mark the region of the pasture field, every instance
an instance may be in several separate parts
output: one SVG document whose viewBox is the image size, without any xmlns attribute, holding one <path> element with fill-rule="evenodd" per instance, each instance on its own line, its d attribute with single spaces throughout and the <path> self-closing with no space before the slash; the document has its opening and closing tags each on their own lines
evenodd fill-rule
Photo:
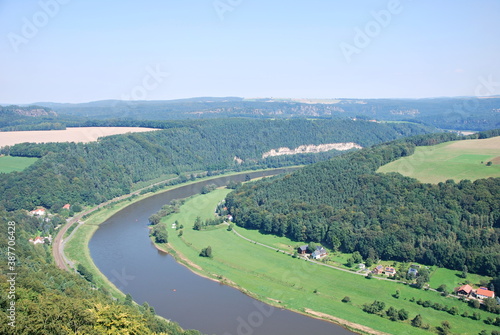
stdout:
<svg viewBox="0 0 500 335">
<path fill-rule="evenodd" d="M 15 171 L 19 172 L 25 169 L 29 166 L 36 162 L 37 158 L 21 157 L 5 156 L 1 156 L 0 159 L 0 173 L 9 173 Z"/>
<path fill-rule="evenodd" d="M 136 132 L 141 132 L 157 130 L 152 128 L 128 127 L 78 127 L 76 128 L 68 128 L 64 130 L 31 131 L 0 132 L 0 147 L 13 145 L 26 142 L 35 143 L 62 142 L 92 142 L 101 137 Z"/>
<path fill-rule="evenodd" d="M 208 194 L 193 196 L 181 207 L 179 212 L 162 219 L 166 224 L 169 235 L 169 243 L 157 245 L 163 249 L 168 250 L 181 262 L 199 274 L 235 287 L 258 299 L 278 307 L 303 312 L 307 309 L 326 314 L 345 320 L 339 322 L 349 326 L 364 325 L 380 332 L 395 334 L 429 334 L 426 330 L 415 328 L 410 325 L 410 320 L 420 313 L 425 323 L 430 325 L 433 330 L 445 320 L 449 321 L 452 327 L 452 332 L 458 334 L 477 334 L 482 328 L 490 331 L 496 328 L 460 315 L 466 311 L 469 315 L 479 311 L 453 297 L 444 297 L 433 291 L 420 290 L 394 281 L 372 279 L 346 272 L 333 269 L 300 259 L 296 259 L 288 255 L 245 240 L 228 230 L 228 225 L 220 225 L 207 230 L 195 231 L 192 227 L 197 216 L 206 219 L 213 217 L 216 205 L 228 194 L 229 190 L 218 189 Z M 409 320 L 395 322 L 377 315 L 369 314 L 362 311 L 362 305 L 375 300 L 381 301 L 386 304 L 385 310 L 391 306 L 399 310 L 403 308 L 409 312 Z M 261 235 L 257 232 L 235 227 L 235 231 L 251 239 L 288 250 L 297 244 L 285 238 Z M 449 306 L 457 306 L 459 313 L 455 315 L 421 306 L 411 300 L 427 300 Z M 201 249 L 211 245 L 214 254 L 212 259 L 199 256 Z M 184 226 L 182 236 L 172 225 L 176 220 Z M 488 316 L 495 316 L 484 311 L 480 311 L 483 320 Z M 352 302 L 346 303 L 340 302 L 345 296 L 349 296 Z M 392 297 L 396 290 L 400 290 L 400 298 Z"/>
<path fill-rule="evenodd" d="M 415 178 L 422 182 L 431 183 L 443 182 L 449 179 L 453 179 L 457 182 L 461 180 L 466 179 L 473 181 L 477 179 L 481 179 L 491 177 L 500 177 L 500 136 L 487 139 L 480 139 L 448 142 L 433 146 L 417 147 L 413 155 L 396 160 L 379 168 L 377 172 L 387 173 L 388 172 L 397 172 L 409 177 Z M 487 166 L 487 162 L 492 162 L 491 166 Z"/>
</svg>

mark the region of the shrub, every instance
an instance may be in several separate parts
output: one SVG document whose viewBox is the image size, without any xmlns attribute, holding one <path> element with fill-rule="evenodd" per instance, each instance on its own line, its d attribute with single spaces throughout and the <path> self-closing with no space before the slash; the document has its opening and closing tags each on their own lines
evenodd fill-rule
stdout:
<svg viewBox="0 0 500 335">
<path fill-rule="evenodd" d="M 206 257 L 210 258 L 214 257 L 212 255 L 212 250 L 211 246 L 209 246 L 207 247 L 202 249 L 199 255 L 202 257 Z"/>
</svg>

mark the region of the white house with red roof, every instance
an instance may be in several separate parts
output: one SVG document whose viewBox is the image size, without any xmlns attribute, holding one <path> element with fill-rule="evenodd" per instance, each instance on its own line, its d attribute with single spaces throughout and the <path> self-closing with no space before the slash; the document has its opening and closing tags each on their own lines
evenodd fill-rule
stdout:
<svg viewBox="0 0 500 335">
<path fill-rule="evenodd" d="M 494 292 L 487 289 L 488 288 L 481 287 L 480 288 L 476 290 L 475 294 L 478 299 L 494 298 L 495 296 Z"/>
<path fill-rule="evenodd" d="M 46 214 L 46 209 L 44 208 L 37 208 L 37 209 L 30 211 L 31 216 L 32 215 L 41 216 Z"/>
</svg>

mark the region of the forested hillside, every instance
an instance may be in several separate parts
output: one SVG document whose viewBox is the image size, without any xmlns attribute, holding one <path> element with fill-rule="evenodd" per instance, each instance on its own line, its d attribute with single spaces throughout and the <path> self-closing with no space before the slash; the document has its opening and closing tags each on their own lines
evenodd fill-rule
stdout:
<svg viewBox="0 0 500 335">
<path fill-rule="evenodd" d="M 198 118 L 242 117 L 265 118 L 319 117 L 323 118 L 342 117 L 355 117 L 367 119 L 407 121 L 420 122 L 444 129 L 477 130 L 483 130 L 496 128 L 500 127 L 500 97 L 491 97 L 484 99 L 473 97 L 439 98 L 421 99 L 327 99 L 323 100 L 277 99 L 270 98 L 256 99 L 246 99 L 234 97 L 217 98 L 212 97 L 162 101 L 123 101 L 113 100 L 76 104 L 37 103 L 52 108 L 59 113 L 96 119 L 147 120 L 170 120 L 175 119 Z M 69 119 L 67 125 L 72 125 Z"/>
<path fill-rule="evenodd" d="M 461 270 L 465 264 L 472 272 L 494 276 L 500 272 L 500 178 L 491 178 L 472 182 L 465 180 L 458 183 L 451 181 L 435 185 L 422 183 L 396 173 L 384 174 L 375 173 L 378 167 L 401 157 L 412 154 L 416 145 L 430 145 L 460 138 L 451 134 L 435 134 L 400 140 L 355 152 L 307 167 L 284 177 L 278 177 L 244 185 L 227 196 L 226 204 L 236 223 L 247 228 L 258 229 L 264 233 L 285 235 L 297 241 L 309 241 L 320 242 L 334 249 L 349 253 L 359 251 L 364 258 L 404 261 L 414 261 Z M 499 135 L 500 131 L 492 131 L 473 136 L 482 138 Z"/>
<path fill-rule="evenodd" d="M 8 213 L 0 209 L 1 232 L 0 239 L 0 253 L 5 263 L 0 274 L 0 285 L 3 293 L 0 297 L 0 334 L 84 334 L 89 335 L 112 334 L 143 334 L 196 335 L 199 331 L 184 331 L 178 325 L 159 318 L 155 314 L 154 309 L 146 304 L 139 306 L 134 305 L 130 299 L 120 302 L 115 300 L 104 291 L 96 289 L 92 283 L 92 278 L 83 279 L 80 275 L 60 270 L 53 264 L 50 247 L 46 244 L 33 245 L 27 240 L 41 230 L 44 223 L 42 218 L 28 216 L 22 211 Z M 7 260 L 12 262 L 10 271 L 6 270 Z"/>
<path fill-rule="evenodd" d="M 304 164 L 326 159 L 339 153 L 333 151 L 317 155 L 309 154 L 261 158 L 264 152 L 283 146 L 293 148 L 305 144 L 316 144 L 342 142 L 355 142 L 364 147 L 402 137 L 428 132 L 429 128 L 407 123 L 395 124 L 381 124 L 364 121 L 340 120 L 264 120 L 230 119 L 226 120 L 186 121 L 174 124 L 168 129 L 150 132 L 111 136 L 94 143 L 78 144 L 73 143 L 23 144 L 3 148 L 2 153 L 18 156 L 41 157 L 38 161 L 24 171 L 0 175 L 0 205 L 9 211 L 19 209 L 32 209 L 36 206 L 53 207 L 59 208 L 66 203 L 77 204 L 96 204 L 130 192 L 134 184 L 150 180 L 173 173 L 179 175 L 194 171 L 216 171 L 262 167 L 275 167 L 296 164 Z"/>
</svg>

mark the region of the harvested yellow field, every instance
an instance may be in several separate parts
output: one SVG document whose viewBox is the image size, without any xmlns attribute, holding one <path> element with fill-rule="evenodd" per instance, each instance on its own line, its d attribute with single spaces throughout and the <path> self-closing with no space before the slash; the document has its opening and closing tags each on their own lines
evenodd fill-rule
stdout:
<svg viewBox="0 0 500 335">
<path fill-rule="evenodd" d="M 68 128 L 64 130 L 36 131 L 26 131 L 4 132 L 0 132 L 0 147 L 26 142 L 37 143 L 60 142 L 89 142 L 96 141 L 98 138 L 113 135 L 137 132 L 143 132 L 157 130 L 153 128 L 125 127 L 79 127 L 75 128 Z"/>
</svg>

